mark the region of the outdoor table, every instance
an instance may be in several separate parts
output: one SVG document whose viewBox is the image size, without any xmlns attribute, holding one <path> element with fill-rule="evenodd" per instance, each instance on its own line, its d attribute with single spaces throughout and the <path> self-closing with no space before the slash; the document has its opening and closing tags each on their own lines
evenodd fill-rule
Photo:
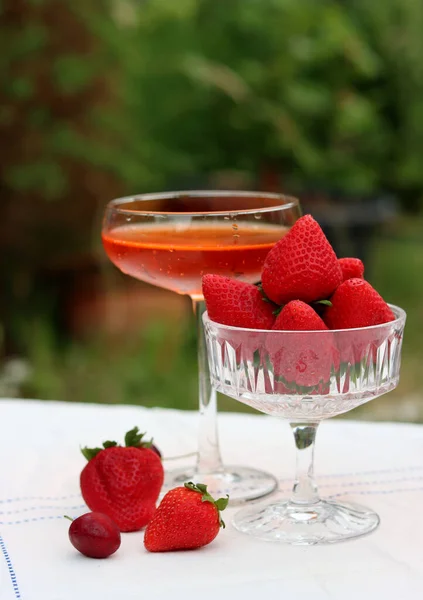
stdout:
<svg viewBox="0 0 423 600">
<path fill-rule="evenodd" d="M 373 423 L 335 419 L 323 422 L 317 435 L 316 474 L 321 494 L 367 505 L 380 514 L 381 524 L 371 535 L 353 541 L 324 546 L 291 546 L 260 541 L 237 532 L 230 522 L 238 507 L 228 508 L 222 515 L 227 525 L 212 544 L 196 551 L 148 553 L 143 546 L 143 531 L 122 535 L 122 545 L 115 555 L 105 560 L 89 559 L 79 554 L 68 541 L 69 522 L 62 515 L 77 516 L 87 511 L 80 494 L 79 475 L 86 461 L 78 449 L 84 445 L 95 446 L 107 439 L 122 439 L 125 432 L 136 425 L 153 437 L 164 455 L 165 468 L 182 465 L 192 459 L 168 459 L 195 451 L 198 415 L 193 412 L 131 406 L 117 406 L 6 399 L 0 401 L 0 439 L 2 459 L 0 473 L 0 600 L 119 600 L 200 598 L 204 600 L 238 598 L 246 600 L 267 596 L 289 600 L 365 600 L 406 598 L 412 600 L 423 599 L 423 426 L 397 423 Z M 218 419 L 225 462 L 262 468 L 278 476 L 281 490 L 289 494 L 294 474 L 294 442 L 287 422 L 261 415 L 221 413 Z"/>
</svg>

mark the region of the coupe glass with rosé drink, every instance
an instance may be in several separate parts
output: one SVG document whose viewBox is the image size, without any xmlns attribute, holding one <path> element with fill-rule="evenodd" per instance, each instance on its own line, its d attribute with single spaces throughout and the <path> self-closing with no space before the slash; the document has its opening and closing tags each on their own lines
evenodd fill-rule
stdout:
<svg viewBox="0 0 423 600">
<path fill-rule="evenodd" d="M 260 280 L 261 269 L 268 252 L 301 215 L 297 199 L 275 194 L 236 192 L 193 191 L 142 195 L 114 200 L 107 205 L 103 224 L 102 237 L 104 248 L 111 261 L 123 272 L 142 281 L 191 297 L 198 327 L 199 400 L 200 416 L 197 461 L 195 468 L 176 469 L 167 473 L 166 488 L 191 480 L 206 483 L 213 494 L 229 494 L 232 502 L 258 498 L 275 490 L 276 482 L 272 475 L 249 467 L 224 466 L 221 459 L 216 422 L 216 394 L 211 387 L 205 345 L 202 317 L 205 308 L 201 288 L 201 279 L 204 274 L 211 273 L 234 277 L 253 284 Z"/>
</svg>

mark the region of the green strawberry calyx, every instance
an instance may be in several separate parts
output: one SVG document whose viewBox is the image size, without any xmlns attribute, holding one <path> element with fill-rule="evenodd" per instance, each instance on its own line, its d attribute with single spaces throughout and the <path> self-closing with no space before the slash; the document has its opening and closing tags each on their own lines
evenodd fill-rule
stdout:
<svg viewBox="0 0 423 600">
<path fill-rule="evenodd" d="M 274 304 L 267 296 L 263 289 L 261 280 L 258 282 L 254 284 L 258 289 L 260 292 L 262 296 L 262 300 L 267 303 L 272 304 Z"/>
<path fill-rule="evenodd" d="M 274 310 L 272 314 L 276 317 L 279 315 L 283 308 L 283 304 L 282 306 L 280 306 Z"/>
<path fill-rule="evenodd" d="M 142 439 L 147 433 L 140 433 L 139 427 L 135 427 L 127 432 L 124 439 L 125 443 L 125 447 L 150 448 L 153 443 L 153 439 L 146 441 Z M 99 454 L 102 450 L 114 447 L 122 447 L 117 442 L 108 440 L 102 443 L 102 447 L 89 448 L 85 447 L 81 448 L 81 452 L 85 458 L 89 461 Z"/>
<path fill-rule="evenodd" d="M 139 427 L 135 427 L 126 433 L 125 438 L 125 447 L 151 448 L 153 443 L 153 439 L 146 441 L 142 439 L 147 433 L 140 433 Z"/>
<path fill-rule="evenodd" d="M 330 300 L 326 299 L 321 299 L 323 300 L 319 300 L 312 303 L 314 304 L 321 305 L 325 306 L 332 307 L 332 303 Z"/>
<path fill-rule="evenodd" d="M 311 303 L 311 306 L 314 307 L 314 305 L 332 307 L 332 303 L 330 300 L 326 299 L 322 299 Z M 284 305 L 282 305 L 278 307 L 273 311 L 273 315 L 277 317 L 280 313 L 284 307 Z"/>
<path fill-rule="evenodd" d="M 225 524 L 221 517 L 220 511 L 224 511 L 227 506 L 229 501 L 229 497 L 227 494 L 226 498 L 220 498 L 216 500 L 211 496 L 207 490 L 207 485 L 199 483 L 188 482 L 184 484 L 185 488 L 198 493 L 202 493 L 202 502 L 209 502 L 215 506 L 217 510 L 219 519 L 219 525 L 223 528 L 225 528 Z"/>
</svg>

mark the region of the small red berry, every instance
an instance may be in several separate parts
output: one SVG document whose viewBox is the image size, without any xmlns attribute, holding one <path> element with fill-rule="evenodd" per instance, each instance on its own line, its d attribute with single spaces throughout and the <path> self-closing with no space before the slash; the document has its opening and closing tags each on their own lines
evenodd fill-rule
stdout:
<svg viewBox="0 0 423 600">
<path fill-rule="evenodd" d="M 69 538 L 72 544 L 79 552 L 88 557 L 95 558 L 105 558 L 116 552 L 120 546 L 121 542 L 121 537 L 119 529 L 112 519 L 103 513 L 95 512 L 89 512 L 73 520 L 69 528 Z"/>
</svg>

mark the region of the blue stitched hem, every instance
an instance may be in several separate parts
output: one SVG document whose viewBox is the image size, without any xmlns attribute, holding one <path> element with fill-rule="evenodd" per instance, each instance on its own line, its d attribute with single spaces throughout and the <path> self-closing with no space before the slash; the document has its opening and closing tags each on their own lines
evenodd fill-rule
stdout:
<svg viewBox="0 0 423 600">
<path fill-rule="evenodd" d="M 4 541 L 0 534 L 0 548 L 2 552 L 6 562 L 7 567 L 11 581 L 14 593 L 16 599 L 22 599 L 17 581 L 16 574 Z"/>
</svg>

